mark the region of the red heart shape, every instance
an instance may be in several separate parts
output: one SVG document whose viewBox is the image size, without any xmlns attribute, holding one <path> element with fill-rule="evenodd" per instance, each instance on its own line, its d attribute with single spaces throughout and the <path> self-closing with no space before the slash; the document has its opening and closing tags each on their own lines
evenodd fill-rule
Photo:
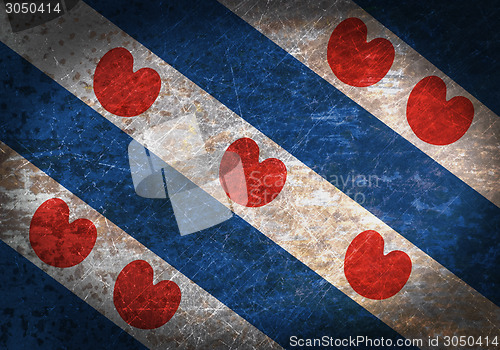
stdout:
<svg viewBox="0 0 500 350">
<path fill-rule="evenodd" d="M 401 251 L 393 251 L 384 256 L 384 240 L 378 232 L 372 230 L 368 230 L 361 233 L 352 241 L 347 250 L 344 263 L 344 269 L 345 275 L 349 283 L 357 293 L 367 298 L 379 300 L 385 299 L 394 295 L 400 291 L 406 283 L 409 278 L 411 272 L 412 266 L 411 260 L 407 254 Z"/>
<path fill-rule="evenodd" d="M 126 117 L 130 117 L 138 115 L 146 111 L 154 102 L 159 94 L 161 83 L 161 79 L 158 73 L 154 70 L 150 68 L 143 68 L 134 73 L 133 70 L 133 56 L 126 48 L 115 48 L 106 53 L 99 62 L 96 68 L 94 78 L 94 90 L 97 98 L 106 110 L 116 115 Z"/>
<path fill-rule="evenodd" d="M 236 203 L 249 207 L 258 207 L 266 205 L 273 200 L 281 191 L 286 181 L 287 172 L 286 167 L 283 162 L 275 158 L 271 158 L 259 163 L 259 147 L 256 142 L 248 138 L 241 138 L 232 143 L 225 152 L 222 158 L 219 171 L 219 178 L 222 186 L 227 195 Z"/>
<path fill-rule="evenodd" d="M 436 76 L 430 76 L 421 80 L 413 89 L 408 99 L 407 106 L 407 119 L 410 126 L 418 138 L 426 142 L 435 145 L 445 145 L 453 143 L 462 137 L 470 127 L 474 114 L 474 108 L 470 100 L 462 96 L 458 96 L 454 97 L 448 101 L 446 99 L 446 85 L 443 80 Z"/>
<path fill-rule="evenodd" d="M 363 21 L 357 18 L 348 18 L 340 23 L 334 30 L 329 40 L 327 51 L 327 60 L 332 70 L 339 80 L 349 85 L 359 87 L 366 87 L 374 84 L 381 80 L 387 73 L 390 69 L 393 63 L 395 55 L 395 51 L 391 42 L 386 39 L 380 38 L 367 42 L 367 28 Z"/>
<path fill-rule="evenodd" d="M 78 219 L 69 224 L 69 208 L 65 201 L 58 198 L 54 198 L 46 201 L 37 209 L 31 221 L 29 233 L 30 244 L 37 255 L 43 262 L 52 266 L 64 268 L 74 266 L 83 261 L 91 252 L 95 244 L 97 236 L 97 231 L 95 226 L 89 219 Z"/>
<path fill-rule="evenodd" d="M 145 329 L 152 329 L 160 327 L 170 320 L 178 309 L 181 299 L 181 291 L 179 287 L 175 282 L 169 281 L 161 281 L 154 286 L 153 281 L 154 271 L 150 264 L 143 260 L 136 260 L 126 265 L 119 274 L 115 283 L 113 296 L 114 304 L 118 312 L 125 322 L 136 328 Z"/>
</svg>

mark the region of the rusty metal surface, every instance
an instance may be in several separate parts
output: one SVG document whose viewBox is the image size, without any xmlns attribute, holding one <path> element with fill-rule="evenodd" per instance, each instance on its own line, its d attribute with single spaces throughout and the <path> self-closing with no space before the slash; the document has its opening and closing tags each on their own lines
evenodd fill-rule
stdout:
<svg viewBox="0 0 500 350">
<path fill-rule="evenodd" d="M 327 181 L 155 55 L 86 5 L 81 3 L 70 14 L 42 27 L 28 30 L 18 35 L 10 33 L 5 21 L 1 21 L 1 40 L 61 85 L 213 197 L 399 333 L 408 338 L 424 338 L 463 332 L 475 336 L 494 335 L 500 323 L 498 307 L 481 295 L 341 191 L 341 179 Z M 149 251 L 72 195 L 66 192 L 65 197 L 84 215 L 109 232 L 109 240 L 100 239 L 102 246 L 82 267 L 66 272 L 43 267 L 63 280 L 77 295 L 85 298 L 93 287 L 96 308 L 152 348 L 170 341 L 187 348 L 202 344 L 223 348 L 229 346 L 273 347 L 277 345 Z M 294 29 L 306 27 L 302 14 L 309 11 L 299 6 L 286 6 L 288 12 L 262 11 L 269 8 L 264 2 L 256 4 L 223 2 L 260 30 L 368 110 L 494 202 L 498 200 L 498 171 L 492 164 L 498 164 L 498 124 L 491 112 L 450 81 L 452 93 L 466 94 L 474 103 L 477 111 L 475 121 L 465 138 L 453 147 L 454 158 L 435 147 L 421 143 L 401 120 L 403 104 L 397 102 L 423 74 L 441 74 L 426 63 L 414 70 L 403 60 L 397 62 L 392 74 L 379 85 L 361 91 L 337 83 L 324 59 L 324 47 L 331 29 L 342 19 L 331 15 L 323 17 L 305 32 L 297 34 Z M 191 297 L 167 326 L 174 331 L 147 336 L 125 325 L 110 305 L 110 285 L 125 262 L 141 256 L 149 256 L 156 272 L 177 279 Z M 134 55 L 134 68 L 151 67 L 161 74 L 162 86 L 158 99 L 140 118 L 123 118 L 110 113 L 102 107 L 94 94 L 93 85 L 95 66 L 109 49 L 118 46 L 127 48 Z M 413 268 L 409 281 L 400 293 L 388 300 L 370 300 L 356 293 L 345 278 L 343 270 L 345 251 L 354 237 L 367 228 L 378 231 L 384 238 L 386 251 L 402 250 L 411 257 Z M 221 157 L 228 145 L 242 137 L 250 137 L 260 145 L 260 159 L 276 157 L 285 163 L 288 172 L 286 186 L 274 201 L 262 208 L 249 208 L 233 203 L 220 186 L 219 167 Z M 24 255 L 36 260 L 26 243 L 26 238 L 12 233 L 29 227 L 29 217 L 48 194 L 65 192 L 49 178 L 12 184 L 10 176 L 2 180 L 2 208 L 8 229 L 2 238 Z M 35 175 L 26 175 L 26 169 L 42 175 L 7 149 L 9 155 L 3 163 L 7 175 L 17 168 L 30 179 Z M 334 8 L 347 16 L 366 16 L 363 12 L 347 3 L 336 2 Z M 374 36 L 395 37 L 368 18 L 366 22 Z M 8 203 L 18 203 L 23 223 L 20 227 L 9 219 L 13 212 Z M 34 194 L 29 205 L 14 190 L 27 187 Z M 422 60 L 401 43 L 398 53 L 414 61 Z M 195 324 L 198 319 L 200 328 L 195 331 L 182 325 Z M 122 244 L 126 249 L 114 250 L 109 244 Z M 398 78 L 402 73 L 411 77 L 403 82 Z M 387 113 L 381 113 L 381 106 L 388 104 Z M 257 18 L 260 10 L 269 17 Z M 295 42 L 296 35 L 303 37 L 299 43 Z"/>
<path fill-rule="evenodd" d="M 3 143 L 0 143 L 1 162 L 0 167 L 0 219 L 1 225 L 0 238 L 19 253 L 142 343 L 152 349 L 197 349 L 202 348 L 225 349 L 231 348 L 254 349 L 277 349 L 281 347 L 211 295 L 100 214 Z M 154 283 L 164 280 L 169 280 L 178 284 L 182 294 L 181 303 L 173 318 L 160 328 L 145 330 L 130 326 L 120 317 L 113 303 L 113 293 L 116 279 L 119 273 L 126 265 L 135 260 L 146 260 L 154 269 Z M 76 266 L 67 268 L 52 267 L 43 262 L 34 252 L 29 239 L 30 223 L 35 212 L 43 202 L 52 198 L 64 199 L 70 209 L 70 222 L 80 218 L 91 220 L 97 228 L 98 236 L 96 243 L 88 257 Z M 43 332 L 38 338 L 44 339 Z"/>
</svg>

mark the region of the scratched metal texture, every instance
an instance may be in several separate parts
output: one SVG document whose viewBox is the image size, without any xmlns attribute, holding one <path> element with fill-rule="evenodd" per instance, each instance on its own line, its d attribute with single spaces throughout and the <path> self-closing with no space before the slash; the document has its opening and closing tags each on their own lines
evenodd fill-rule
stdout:
<svg viewBox="0 0 500 350">
<path fill-rule="evenodd" d="M 154 5 L 134 4 L 123 8 L 117 0 L 104 3 L 93 1 L 87 2 L 183 74 L 326 179 L 341 175 L 345 177 L 352 173 L 374 175 L 381 179 L 379 186 L 363 189 L 367 199 L 362 203 L 364 207 L 480 292 L 498 305 L 500 276 L 496 273 L 500 258 L 490 244 L 500 236 L 500 209 L 483 197 L 364 110 L 216 1 L 163 3 Z M 354 199 L 355 188 L 347 186 L 342 190 Z"/>
<path fill-rule="evenodd" d="M 32 152 L 25 148 L 23 153 L 66 186 L 111 218 L 161 255 L 172 261 L 198 283 L 271 335 L 286 344 L 289 334 L 309 334 L 323 329 L 330 334 L 358 334 L 358 329 L 366 329 L 365 334 L 384 335 L 394 338 L 398 336 L 343 295 L 333 289 L 313 272 L 272 244 L 256 231 L 237 218 L 210 231 L 205 231 L 194 237 L 179 238 L 171 220 L 171 209 L 168 202 L 149 201 L 134 198 L 130 175 L 127 166 L 126 150 L 130 139 L 102 120 L 77 103 L 36 75 L 26 66 L 16 72 L 14 65 L 5 79 L 22 91 L 23 84 L 12 77 L 19 77 L 25 72 L 24 82 L 28 87 L 30 79 L 40 80 L 37 91 L 26 91 L 31 98 L 40 98 L 36 109 L 33 105 L 24 115 L 33 122 L 19 124 L 17 118 L 13 118 L 11 126 L 17 130 L 8 139 L 18 145 L 32 143 Z M 54 101 L 64 101 L 50 131 L 36 126 L 46 125 L 51 116 L 43 110 L 52 110 Z M 194 93 L 179 82 L 177 86 L 170 86 L 181 92 L 175 98 L 182 96 L 182 100 Z M 86 81 L 80 82 L 77 72 L 66 77 L 71 82 L 84 86 Z M 56 48 L 64 51 L 73 44 L 69 39 L 63 47 L 58 42 Z M 135 217 L 132 213 L 151 213 L 146 222 L 142 216 Z M 346 311 L 357 315 L 347 320 L 343 317 Z M 70 63 L 59 59 L 61 71 Z M 90 32 L 90 36 L 97 39 L 101 36 Z M 183 105 L 178 103 L 170 107 L 176 109 Z M 137 126 L 144 129 L 143 123 L 137 121 Z M 15 58 L 10 55 L 5 55 L 11 61 Z M 161 113 L 160 117 L 169 117 Z M 206 113 L 200 113 L 202 119 Z"/>
<path fill-rule="evenodd" d="M 0 219 L 2 223 L 0 231 L 0 238 L 11 247 L 120 327 L 149 348 L 154 349 L 191 349 L 204 348 L 219 349 L 234 348 L 257 349 L 261 348 L 280 349 L 278 345 L 227 307 L 123 231 L 0 141 L 0 152 L 3 156 L 0 163 L 2 178 L 0 182 Z M 128 325 L 119 315 L 113 303 L 113 292 L 117 276 L 126 265 L 135 260 L 144 260 L 152 266 L 154 273 L 154 283 L 164 280 L 174 281 L 181 289 L 181 299 L 179 307 L 171 319 L 163 326 L 150 330 L 142 330 Z M 51 267 L 39 259 L 30 245 L 29 236 L 30 223 L 34 213 L 40 205 L 50 198 L 58 198 L 67 203 L 70 211 L 70 223 L 79 218 L 89 219 L 95 226 L 97 231 L 97 240 L 90 254 L 79 264 L 66 268 Z M 89 348 L 93 346 L 92 334 L 94 327 L 84 328 L 78 333 L 83 338 L 90 338 L 83 344 L 74 343 L 74 339 L 59 339 L 69 348 L 80 346 Z M 73 313 L 69 313 L 63 327 L 78 325 L 80 318 Z M 40 339 L 43 339 L 43 328 L 45 324 L 52 325 L 53 321 L 46 314 L 47 320 L 36 322 L 40 327 Z M 110 333 L 110 340 L 99 339 L 110 348 L 116 347 L 114 334 Z M 35 295 L 38 291 L 36 285 L 28 283 Z M 5 342 L 15 342 L 11 333 Z M 86 324 L 89 319 L 82 315 L 82 323 Z M 61 311 L 59 302 L 55 300 L 54 305 Z M 103 329 L 111 328 L 108 321 Z M 11 326 L 7 332 L 16 328 Z"/>
<path fill-rule="evenodd" d="M 467 327 L 467 332 L 491 333 L 490 326 L 486 320 L 482 326 L 475 321 L 475 313 L 480 312 L 488 319 L 496 318 L 494 310 L 488 302 L 396 233 L 376 220 L 358 204 L 299 162 L 224 107 L 132 39 L 83 4 L 79 10 L 40 30 L 27 31 L 22 38 L 18 35 L 1 37 L 7 44 L 125 132 L 142 142 L 164 160 L 169 162 L 222 203 L 233 210 L 261 232 L 393 328 L 408 337 L 422 336 L 420 325 L 432 320 L 434 327 L 425 329 L 426 334 L 437 334 Z M 117 117 L 104 110 L 92 92 L 92 73 L 100 55 L 108 49 L 121 44 L 133 51 L 137 67 L 152 66 L 158 71 L 164 82 L 164 90 L 154 105 L 139 118 L 132 119 Z M 231 205 L 220 186 L 217 170 L 221 152 L 233 141 L 243 136 L 252 137 L 260 144 L 262 158 L 274 156 L 284 161 L 288 169 L 287 186 L 273 202 L 259 209 Z M 384 301 L 371 301 L 361 297 L 351 289 L 342 272 L 343 258 L 347 246 L 356 235 L 367 228 L 375 229 L 384 235 L 387 250 L 401 249 L 410 254 L 414 265 L 412 277 L 399 295 Z M 432 291 L 432 297 L 420 287 L 423 280 L 441 287 Z M 72 49 L 81 51 L 77 63 L 71 57 Z M 262 299 L 264 309 L 268 307 L 272 300 Z M 83 25 L 88 26 L 88 32 L 75 30 Z M 451 292 L 458 304 L 448 302 Z M 435 315 L 435 308 L 441 309 L 439 320 Z M 179 112 L 180 100 L 185 104 Z M 196 110 L 195 114 L 181 115 Z M 407 305 L 403 310 L 401 304 Z"/>
<path fill-rule="evenodd" d="M 3 71 L 2 78 L 4 85 L 16 91 L 3 101 L 9 117 L 4 123 L 2 139 L 51 176 L 88 203 L 205 289 L 281 344 L 288 344 L 290 335 L 297 334 L 310 337 L 320 331 L 340 337 L 359 334 L 359 328 L 368 336 L 396 339 L 400 336 L 325 281 L 315 273 L 237 216 L 213 229 L 184 237 L 179 236 L 170 202 L 135 198 L 126 151 L 131 138 L 80 102 L 26 62 L 4 48 L 2 58 L 9 62 L 9 72 Z M 8 108 L 7 102 L 21 105 L 27 97 L 36 104 L 24 104 L 19 113 Z M 57 113 L 58 117 L 53 120 L 52 113 Z M 14 77 L 23 77 L 22 82 Z M 36 83 L 37 89 L 31 88 Z"/>
<path fill-rule="evenodd" d="M 28 95 L 32 95 L 28 92 L 30 91 L 26 91 L 24 92 L 27 93 Z M 84 175 L 84 170 L 83 169 L 78 171 L 83 171 L 82 175 L 83 173 Z M 113 186 L 111 183 L 108 185 L 112 187 Z M 29 90 L 29 88 L 27 89 Z"/>
</svg>

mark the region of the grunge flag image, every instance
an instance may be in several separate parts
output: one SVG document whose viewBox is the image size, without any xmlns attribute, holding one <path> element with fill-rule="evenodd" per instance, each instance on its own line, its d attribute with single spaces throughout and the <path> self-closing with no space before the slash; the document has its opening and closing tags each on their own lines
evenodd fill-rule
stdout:
<svg viewBox="0 0 500 350">
<path fill-rule="evenodd" d="M 0 7 L 0 223 L 2 282 L 0 289 L 0 347 L 8 349 L 279 349 L 311 348 L 326 349 L 495 349 L 500 338 L 499 279 L 500 198 L 499 107 L 495 85 L 498 80 L 498 35 L 494 25 L 499 11 L 492 1 L 436 3 L 334 0 L 328 1 L 99 1 L 4 1 Z"/>
</svg>

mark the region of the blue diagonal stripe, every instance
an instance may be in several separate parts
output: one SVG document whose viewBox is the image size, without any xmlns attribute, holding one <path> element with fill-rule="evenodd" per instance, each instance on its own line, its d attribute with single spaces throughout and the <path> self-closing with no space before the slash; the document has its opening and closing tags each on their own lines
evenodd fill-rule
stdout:
<svg viewBox="0 0 500 350">
<path fill-rule="evenodd" d="M 294 335 L 301 337 L 331 336 L 335 338 L 363 335 L 379 338 L 401 338 L 398 334 L 240 218 L 236 217 L 214 227 L 191 235 L 180 237 L 169 201 L 142 198 L 135 195 L 128 162 L 127 151 L 131 138 L 5 46 L 0 44 L 0 81 L 5 88 L 0 98 L 0 139 L 155 253 L 283 346 L 290 349 L 289 338 Z"/>
<path fill-rule="evenodd" d="M 314 170 L 336 185 L 343 179 L 347 181 L 340 189 L 484 295 L 498 304 L 500 300 L 499 255 L 494 243 L 500 240 L 500 209 L 340 92 L 216 1 L 160 2 L 129 4 L 117 0 L 104 2 L 89 0 L 89 4 L 186 76 Z M 354 174 L 379 179 L 369 186 L 360 187 L 356 181 L 348 181 Z"/>
</svg>

